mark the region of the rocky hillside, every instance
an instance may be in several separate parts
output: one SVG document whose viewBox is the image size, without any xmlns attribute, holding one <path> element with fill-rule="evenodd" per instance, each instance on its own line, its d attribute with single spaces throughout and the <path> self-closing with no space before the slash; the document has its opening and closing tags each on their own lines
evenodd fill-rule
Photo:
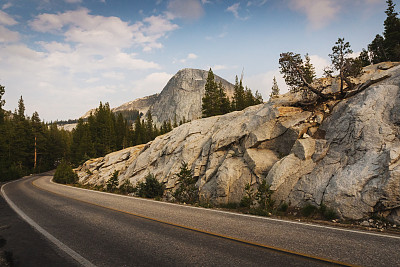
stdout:
<svg viewBox="0 0 400 267">
<path fill-rule="evenodd" d="M 153 117 L 153 121 L 159 126 L 165 121 L 171 120 L 172 123 L 176 117 L 178 122 L 183 119 L 188 120 L 194 120 L 202 117 L 202 112 L 201 108 L 202 102 L 205 92 L 205 85 L 208 73 L 208 71 L 197 69 L 191 69 L 187 68 L 179 71 L 171 78 L 163 89 L 160 94 L 156 94 L 137 99 L 126 103 L 111 110 L 114 112 L 129 110 L 137 110 L 145 115 L 149 109 Z M 222 83 L 226 90 L 228 97 L 232 98 L 234 93 L 234 85 L 233 85 L 215 74 L 215 80 Z M 94 109 L 92 109 L 84 114 L 81 118 L 87 118 Z"/>
<path fill-rule="evenodd" d="M 202 117 L 202 99 L 205 94 L 205 87 L 208 71 L 196 69 L 183 69 L 173 76 L 158 96 L 154 104 L 150 107 L 150 111 L 153 117 L 154 122 L 159 125 L 166 121 L 170 120 L 172 121 L 176 118 L 178 122 L 183 119 L 190 120 L 194 120 Z M 217 83 L 221 82 L 225 89 L 228 97 L 232 98 L 234 93 L 234 85 L 215 75 L 215 79 Z"/>
<path fill-rule="evenodd" d="M 104 184 L 114 170 L 120 170 L 119 181 L 130 179 L 133 184 L 143 180 L 148 173 L 152 173 L 173 192 L 177 184 L 177 173 L 183 161 L 187 162 L 196 177 L 202 200 L 217 203 L 239 202 L 243 195 L 245 184 L 250 183 L 255 185 L 265 178 L 272 187 L 277 204 L 283 201 L 295 206 L 301 206 L 308 202 L 318 205 L 324 204 L 335 209 L 341 217 L 353 219 L 368 217 L 373 213 L 377 213 L 398 224 L 400 220 L 400 67 L 395 64 L 383 63 L 366 68 L 364 74 L 356 83 L 371 84 L 367 81 L 378 81 L 359 93 L 343 100 L 331 100 L 311 109 L 297 107 L 301 96 L 289 93 L 267 103 L 224 115 L 194 121 L 183 125 L 143 146 L 130 148 L 119 152 L 115 152 L 105 157 L 89 161 L 77 169 L 81 183 Z M 338 82 L 325 80 L 324 83 L 333 86 Z"/>
</svg>

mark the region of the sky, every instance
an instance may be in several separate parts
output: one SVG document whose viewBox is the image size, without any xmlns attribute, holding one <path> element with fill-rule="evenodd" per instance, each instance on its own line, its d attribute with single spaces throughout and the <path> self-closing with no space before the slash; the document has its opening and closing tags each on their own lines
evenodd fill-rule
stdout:
<svg viewBox="0 0 400 267">
<path fill-rule="evenodd" d="M 98 106 L 101 101 L 115 107 L 135 99 L 160 92 L 173 75 L 183 68 L 212 69 L 215 74 L 233 83 L 236 75 L 244 75 L 243 82 L 254 92 L 258 89 L 266 102 L 271 90 L 274 75 L 282 92 L 288 90 L 279 72 L 279 54 L 290 51 L 304 55 L 308 53 L 317 71 L 317 76 L 322 76 L 322 69 L 330 64 L 329 55 L 332 47 L 340 36 L 350 43 L 355 55 L 368 45 L 378 33 L 382 35 L 387 6 L 385 0 L 164 0 L 0 0 L 0 84 L 5 86 L 5 109 L 14 111 L 21 96 L 24 100 L 27 116 L 37 111 L 41 119 L 45 121 L 76 119 L 90 109 Z M 400 11 L 400 2 L 395 0 L 396 11 Z"/>
</svg>

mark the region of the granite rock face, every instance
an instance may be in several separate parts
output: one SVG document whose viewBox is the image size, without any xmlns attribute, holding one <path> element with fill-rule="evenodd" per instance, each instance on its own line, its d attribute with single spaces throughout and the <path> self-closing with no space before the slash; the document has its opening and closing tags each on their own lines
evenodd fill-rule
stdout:
<svg viewBox="0 0 400 267">
<path fill-rule="evenodd" d="M 202 117 L 202 99 L 205 94 L 205 87 L 208 71 L 196 69 L 184 69 L 177 72 L 169 81 L 158 96 L 156 101 L 149 109 L 152 115 L 154 122 L 158 125 L 162 124 L 165 121 L 171 120 L 173 122 L 175 118 L 178 122 L 183 119 L 191 121 Z M 224 87 L 228 97 L 233 98 L 234 86 L 230 83 L 216 75 L 215 76 L 215 80 L 217 83 L 221 82 Z"/>
<path fill-rule="evenodd" d="M 295 106 L 299 99 L 299 95 L 287 94 L 279 97 L 267 103 L 224 115 L 198 120 L 185 124 L 141 147 L 129 148 L 135 151 L 126 156 L 126 151 L 114 152 L 112 156 L 91 161 L 80 167 L 78 172 L 81 182 L 103 184 L 105 179 L 110 177 L 113 168 L 121 170 L 119 180 L 130 179 L 133 184 L 143 180 L 148 173 L 154 174 L 158 180 L 164 182 L 170 193 L 177 188 L 177 173 L 183 161 L 187 162 L 196 177 L 201 199 L 215 203 L 239 202 L 244 194 L 244 187 L 248 182 L 254 186 L 265 178 L 275 192 L 273 196 L 278 204 L 284 201 L 300 207 L 306 203 L 324 204 L 335 209 L 342 218 L 359 219 L 368 217 L 373 213 L 377 213 L 398 224 L 400 220 L 400 67 L 384 63 L 367 68 L 359 83 L 386 75 L 391 77 L 372 85 L 363 91 L 345 100 L 332 100 L 310 111 Z"/>
</svg>

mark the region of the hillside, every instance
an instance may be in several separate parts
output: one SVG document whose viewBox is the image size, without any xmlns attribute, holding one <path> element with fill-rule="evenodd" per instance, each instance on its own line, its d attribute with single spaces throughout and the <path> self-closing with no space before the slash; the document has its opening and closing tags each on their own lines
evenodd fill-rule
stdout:
<svg viewBox="0 0 400 267">
<path fill-rule="evenodd" d="M 309 111 L 296 106 L 300 99 L 300 95 L 288 93 L 267 103 L 224 115 L 194 121 L 176 128 L 171 132 L 158 138 L 144 146 L 130 148 L 99 159 L 88 161 L 77 170 L 82 183 L 97 184 L 104 184 L 114 170 L 120 170 L 119 181 L 130 179 L 133 184 L 143 180 L 148 173 L 152 173 L 172 192 L 177 187 L 177 173 L 183 161 L 187 162 L 196 177 L 201 200 L 216 203 L 226 203 L 237 202 L 243 197 L 245 184 L 249 183 L 255 186 L 264 179 L 272 186 L 276 203 L 286 202 L 299 207 L 307 203 L 318 205 L 324 204 L 334 209 L 342 218 L 359 219 L 368 217 L 372 214 L 377 214 L 400 224 L 400 143 L 398 138 L 400 114 L 400 67 L 396 64 L 381 63 L 366 68 L 363 76 L 358 80 L 358 84 L 377 80 L 386 75 L 390 77 L 369 87 L 362 92 L 343 100 L 331 100 Z M 330 84 L 336 84 L 334 80 Z"/>
<path fill-rule="evenodd" d="M 159 126 L 165 121 L 170 120 L 172 123 L 175 119 L 179 122 L 180 120 L 191 121 L 202 117 L 202 112 L 201 108 L 202 102 L 205 92 L 205 87 L 208 71 L 197 69 L 186 68 L 179 71 L 171 78 L 161 92 L 161 93 L 139 98 L 112 109 L 115 113 L 119 112 L 137 110 L 144 115 L 150 110 L 155 124 Z M 215 80 L 217 83 L 221 82 L 225 89 L 228 97 L 232 99 L 234 92 L 234 85 L 219 76 L 215 75 Z M 88 118 L 95 109 L 91 109 L 80 118 Z M 74 125 L 66 125 L 62 127 L 70 131 L 76 124 Z"/>
</svg>

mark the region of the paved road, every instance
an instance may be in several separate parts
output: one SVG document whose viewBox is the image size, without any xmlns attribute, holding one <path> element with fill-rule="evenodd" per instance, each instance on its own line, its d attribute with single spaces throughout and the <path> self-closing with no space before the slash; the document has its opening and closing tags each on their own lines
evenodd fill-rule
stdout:
<svg viewBox="0 0 400 267">
<path fill-rule="evenodd" d="M 337 262 L 356 265 L 373 266 L 400 266 L 400 237 L 363 232 L 349 231 L 321 226 L 317 226 L 210 210 L 103 193 L 64 186 L 52 183 L 51 176 L 36 176 L 5 185 L 2 190 L 9 200 L 57 243 L 66 253 L 60 256 L 70 263 L 71 256 L 84 265 L 111 266 L 177 266 L 197 265 L 208 266 L 212 265 L 237 266 L 313 266 L 328 265 Z"/>
</svg>

